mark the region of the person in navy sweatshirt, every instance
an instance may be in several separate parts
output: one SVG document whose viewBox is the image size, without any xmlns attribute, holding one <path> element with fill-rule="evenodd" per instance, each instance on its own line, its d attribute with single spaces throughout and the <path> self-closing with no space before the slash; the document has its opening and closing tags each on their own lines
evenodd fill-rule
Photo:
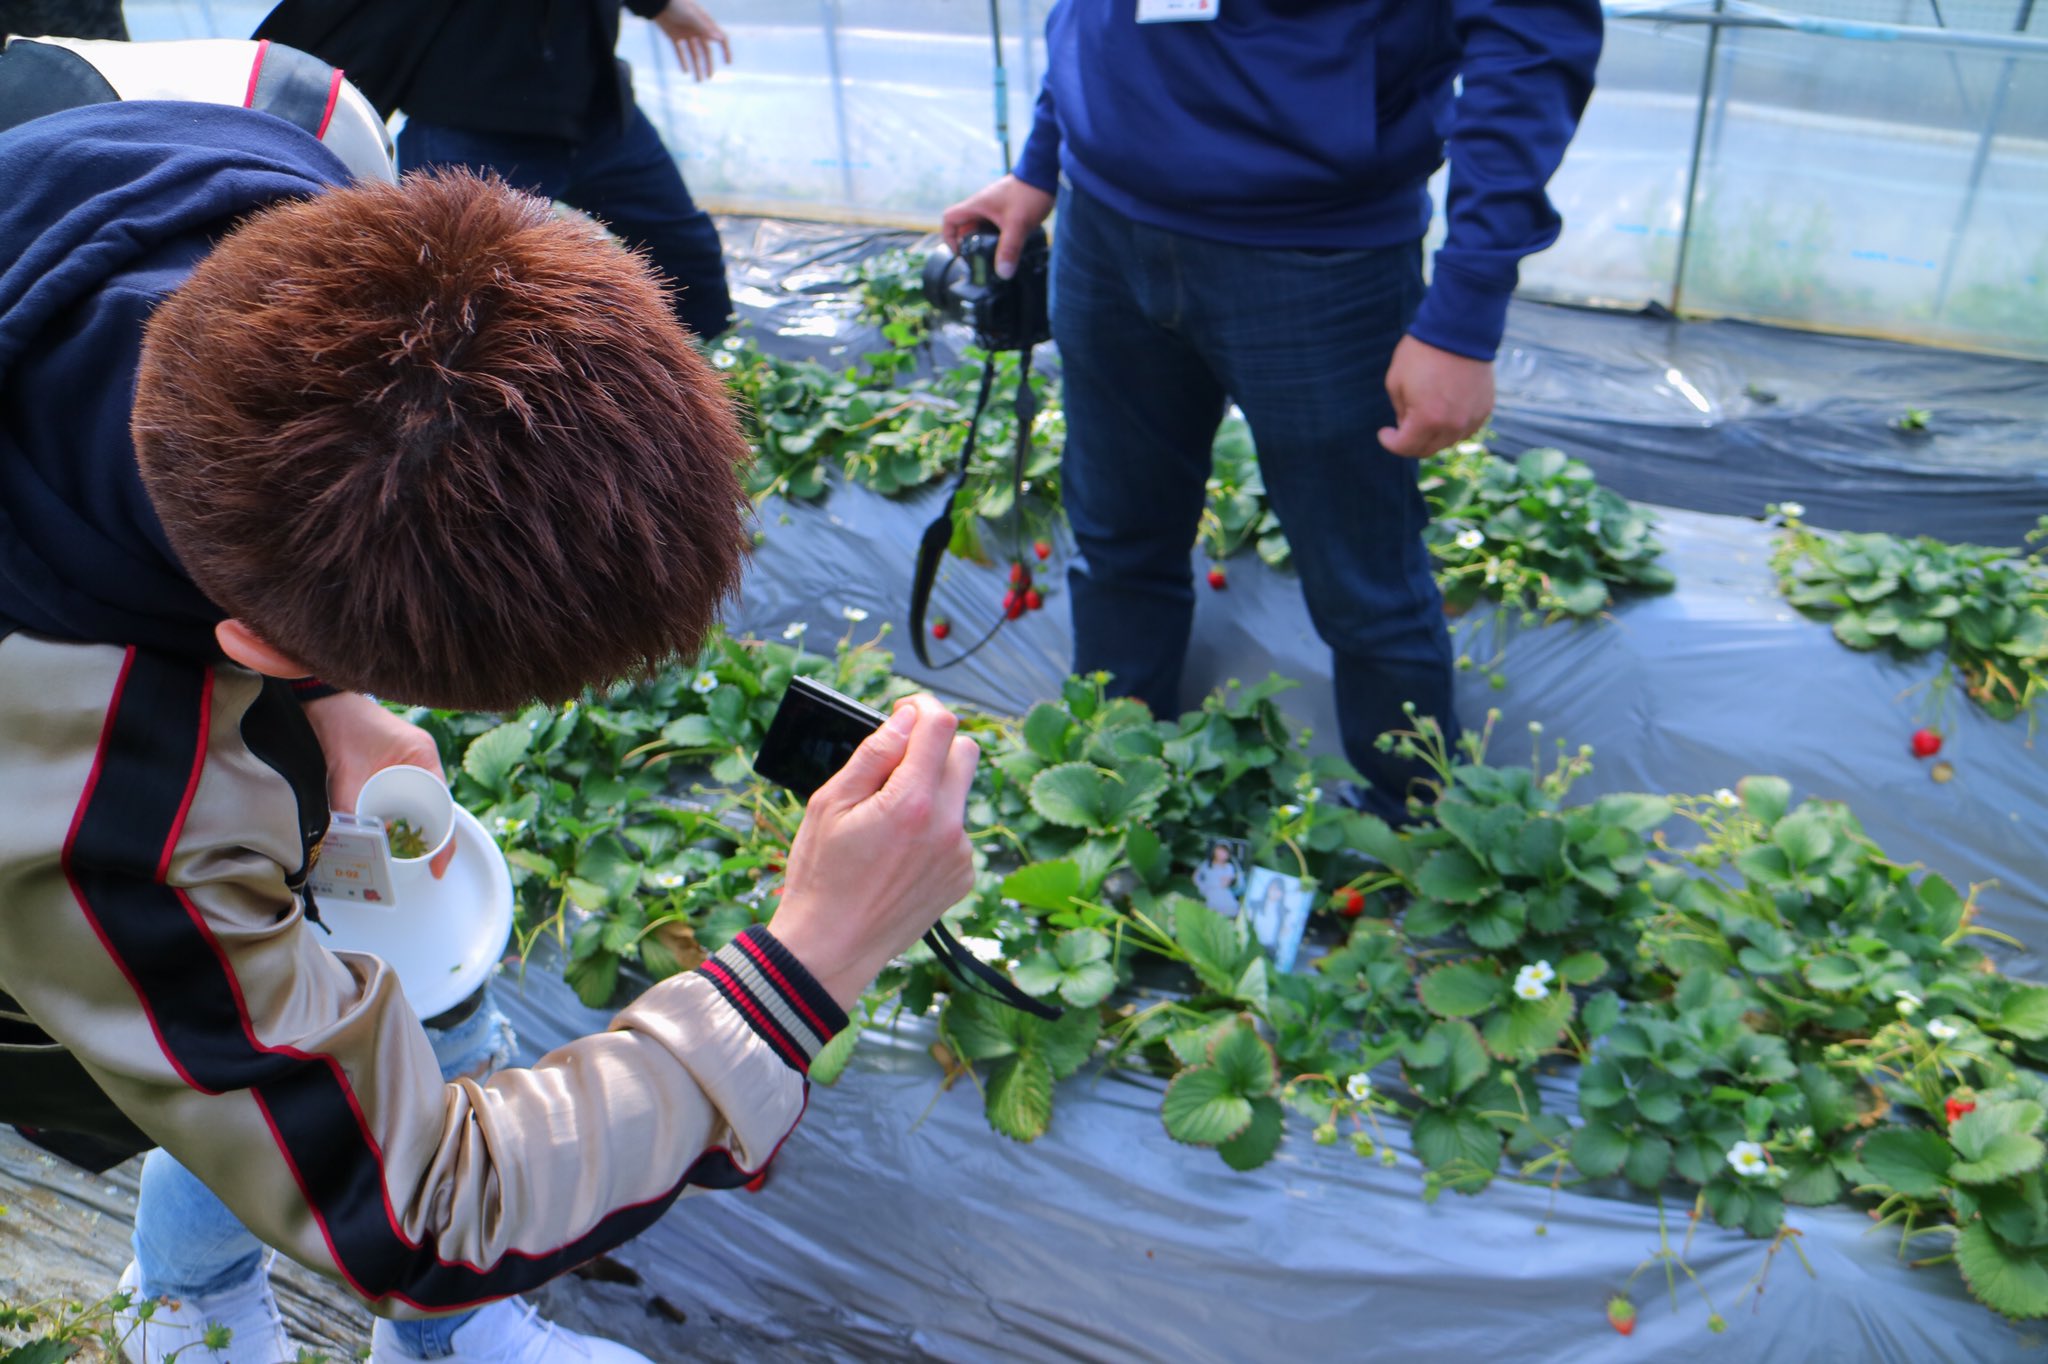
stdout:
<svg viewBox="0 0 2048 1364">
<path fill-rule="evenodd" d="M 1406 726 L 1405 701 L 1455 734 L 1450 640 L 1421 534 L 1427 517 L 1414 462 L 1479 431 L 1493 405 L 1492 365 L 1521 258 L 1554 242 L 1561 222 L 1544 194 L 1590 94 L 1603 31 L 1597 0 L 1058 0 L 1047 19 L 1046 76 L 1017 170 L 945 211 L 949 245 L 986 222 L 999 229 L 998 272 L 1012 272 L 1026 235 L 1059 206 L 1052 262 L 1052 322 L 1062 359 L 1068 433 L 1062 492 L 1080 553 L 1070 573 L 1077 672 L 1103 669 L 1160 715 L 1175 715 L 1195 602 L 1190 563 L 1217 424 L 1233 400 L 1251 423 L 1266 487 L 1289 539 L 1315 627 L 1333 652 L 1337 707 L 1347 756 L 1369 779 L 1364 808 L 1400 821 L 1416 767 L 1373 747 L 1380 733 Z M 1426 181 L 1449 155 L 1448 233 L 1424 285 L 1421 242 L 1433 212 Z"/>
</svg>

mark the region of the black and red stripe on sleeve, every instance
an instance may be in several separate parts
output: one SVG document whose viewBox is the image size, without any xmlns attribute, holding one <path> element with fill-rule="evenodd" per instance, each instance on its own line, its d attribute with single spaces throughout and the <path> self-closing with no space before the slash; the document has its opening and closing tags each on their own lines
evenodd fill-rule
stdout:
<svg viewBox="0 0 2048 1364">
<path fill-rule="evenodd" d="M 214 706 L 213 670 L 130 648 L 108 710 L 91 775 L 80 797 L 61 860 L 76 902 L 109 956 L 129 982 L 167 1060 L 187 1086 L 203 1094 L 245 1093 L 258 1107 L 341 1276 L 366 1300 L 391 1299 L 428 1312 L 452 1311 L 529 1290 L 650 1227 L 687 1185 L 734 1188 L 760 1172 L 741 1167 L 723 1147 L 705 1151 L 672 1187 L 641 1203 L 612 1210 L 581 1236 L 548 1252 L 509 1251 L 487 1269 L 444 1257 L 434 1233 L 409 1237 L 389 1199 L 383 1155 L 346 1071 L 333 1056 L 260 1040 L 231 962 L 198 905 L 167 877 L 207 761 Z M 821 1026 L 844 1019 L 780 946 L 757 943 L 746 951 L 765 979 L 788 981 L 791 995 L 778 998 L 741 983 L 722 986 L 753 1002 L 756 1029 Z M 728 981 L 747 979 L 728 966 Z"/>
<path fill-rule="evenodd" d="M 763 925 L 749 928 L 697 968 L 785 1062 L 800 1073 L 807 1073 L 811 1060 L 832 1037 L 849 1025 L 847 1015 L 801 963 Z"/>
</svg>

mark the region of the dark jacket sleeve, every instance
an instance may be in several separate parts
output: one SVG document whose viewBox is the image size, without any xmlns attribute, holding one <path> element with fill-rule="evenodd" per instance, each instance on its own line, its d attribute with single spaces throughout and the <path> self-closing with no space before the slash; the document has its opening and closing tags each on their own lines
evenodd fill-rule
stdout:
<svg viewBox="0 0 2048 1364">
<path fill-rule="evenodd" d="M 1447 147 L 1450 166 L 1447 241 L 1436 254 L 1431 285 L 1409 331 L 1428 344 L 1472 358 L 1490 361 L 1498 347 L 1521 259 L 1554 243 L 1562 223 L 1544 190 L 1559 165 L 1591 92 L 1602 40 L 1601 10 L 1597 0 L 1453 0 L 1462 51 L 1462 86 Z"/>
</svg>

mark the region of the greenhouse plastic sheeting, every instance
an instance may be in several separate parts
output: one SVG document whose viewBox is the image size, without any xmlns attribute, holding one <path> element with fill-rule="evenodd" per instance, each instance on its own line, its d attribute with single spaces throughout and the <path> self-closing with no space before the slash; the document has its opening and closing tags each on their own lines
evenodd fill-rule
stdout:
<svg viewBox="0 0 2048 1364">
<path fill-rule="evenodd" d="M 2018 545 L 2048 507 L 2048 364 L 1731 322 L 1678 321 L 1665 315 L 1607 313 L 1516 301 L 1497 366 L 1499 448 L 1511 452 L 1534 445 L 1555 445 L 1585 460 L 1605 483 L 1635 500 L 1736 515 L 1760 516 L 1769 502 L 1797 501 L 1814 524 L 1836 529 L 1916 534 L 1983 544 Z M 1929 430 L 1911 434 L 1892 425 L 1911 407 L 1929 411 Z"/>
<path fill-rule="evenodd" d="M 1503 451 L 1553 444 L 1588 462 L 1605 483 L 1633 499 L 1698 510 L 1757 517 L 1770 502 L 1798 501 L 1810 522 L 1829 528 L 1929 535 L 1953 541 L 2017 546 L 2048 504 L 2048 364 L 1729 322 L 1684 322 L 1656 314 L 1602 312 L 1516 300 L 1497 366 L 1498 404 L 1493 422 Z M 859 260 L 890 246 L 929 248 L 934 241 L 911 234 L 769 219 L 736 218 L 722 221 L 735 299 L 762 344 L 779 355 L 850 365 L 883 342 L 860 318 L 852 280 Z M 1929 433 L 1910 435 L 1891 426 L 1910 406 L 1931 412 Z M 954 362 L 964 334 L 948 327 L 937 338 L 937 359 Z"/>
<path fill-rule="evenodd" d="M 688 1197 L 610 1258 L 629 1270 L 543 1301 L 555 1317 L 617 1337 L 657 1358 L 734 1362 L 907 1360 L 1220 1364 L 1299 1359 L 1686 1361 L 1776 1360 L 1816 1364 L 1933 1364 L 2011 1360 L 2042 1349 L 2037 1329 L 2015 1329 L 1969 1299 L 1952 1268 L 1913 1272 L 1896 1257 L 1897 1243 L 1855 1209 L 1791 1210 L 1811 1279 L 1789 1248 L 1774 1259 L 1759 1297 L 1743 1290 L 1766 1265 L 1766 1243 L 1703 1222 L 1685 1257 L 1729 1325 L 1712 1335 L 1700 1295 L 1680 1274 L 1676 1313 L 1657 1264 L 1630 1286 L 1641 1313 L 1635 1339 L 1621 1339 L 1604 1321 L 1603 1304 L 1660 1245 L 1656 1204 L 1616 1184 L 1552 1190 L 1500 1182 L 1479 1195 L 1426 1202 L 1404 1124 L 1381 1124 L 1400 1161 L 1390 1169 L 1338 1147 L 1317 1147 L 1297 1114 L 1275 1161 L 1247 1174 L 1169 1140 L 1159 1119 L 1160 1082 L 1088 1071 L 1058 1086 L 1050 1132 L 1030 1146 L 990 1131 L 974 1084 L 941 1090 L 928 1021 L 867 1035 L 836 1087 L 813 1087 L 806 1119 L 775 1161 L 763 1190 Z M 528 1058 L 608 1022 L 538 965 L 498 990 Z M 1671 1245 L 1684 1243 L 1690 1201 L 1667 1198 Z M 1546 1083 L 1545 1108 L 1571 1111 L 1569 1081 Z"/>
</svg>

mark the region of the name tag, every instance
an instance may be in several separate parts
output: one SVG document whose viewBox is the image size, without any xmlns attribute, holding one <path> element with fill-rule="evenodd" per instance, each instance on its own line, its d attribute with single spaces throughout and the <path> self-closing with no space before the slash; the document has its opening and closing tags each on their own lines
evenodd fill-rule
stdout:
<svg viewBox="0 0 2048 1364">
<path fill-rule="evenodd" d="M 393 903 L 393 879 L 387 838 L 381 821 L 334 812 L 309 877 L 309 885 L 316 899 L 388 906 Z"/>
<path fill-rule="evenodd" d="M 1137 23 L 1214 21 L 1219 15 L 1221 0 L 1137 0 Z"/>
</svg>

